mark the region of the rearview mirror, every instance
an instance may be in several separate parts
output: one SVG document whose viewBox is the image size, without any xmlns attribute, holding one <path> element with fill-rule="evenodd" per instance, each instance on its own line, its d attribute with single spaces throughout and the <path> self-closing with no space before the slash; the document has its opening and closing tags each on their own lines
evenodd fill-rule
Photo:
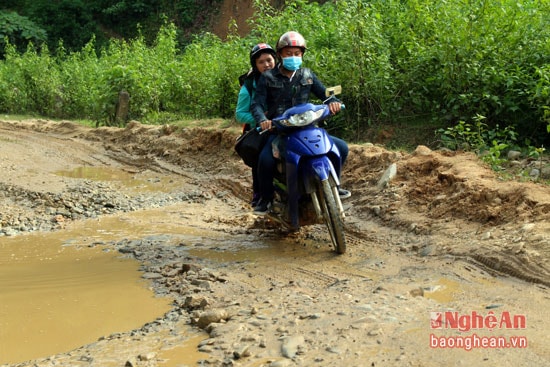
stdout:
<svg viewBox="0 0 550 367">
<path fill-rule="evenodd" d="M 342 93 L 342 89 L 340 85 L 337 86 L 326 88 L 326 93 L 325 91 L 326 97 L 330 97 L 336 95 L 338 95 Z"/>
</svg>

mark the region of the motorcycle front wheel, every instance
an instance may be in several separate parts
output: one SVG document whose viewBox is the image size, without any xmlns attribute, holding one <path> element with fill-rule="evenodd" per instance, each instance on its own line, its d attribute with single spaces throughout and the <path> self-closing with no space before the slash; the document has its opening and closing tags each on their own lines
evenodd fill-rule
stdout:
<svg viewBox="0 0 550 367">
<path fill-rule="evenodd" d="M 342 254 L 346 252 L 346 243 L 344 233 L 343 219 L 339 212 L 337 203 L 334 194 L 336 185 L 332 178 L 320 182 L 320 204 L 324 219 L 331 237 L 332 243 L 337 253 Z"/>
</svg>

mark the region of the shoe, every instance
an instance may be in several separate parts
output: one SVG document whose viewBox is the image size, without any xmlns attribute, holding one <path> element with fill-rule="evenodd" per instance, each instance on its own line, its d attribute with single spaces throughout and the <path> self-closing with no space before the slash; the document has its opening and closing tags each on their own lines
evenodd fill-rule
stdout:
<svg viewBox="0 0 550 367">
<path fill-rule="evenodd" d="M 351 192 L 347 190 L 343 189 L 339 187 L 338 190 L 338 194 L 339 192 L 340 199 L 346 199 L 350 197 L 351 197 Z"/>
<path fill-rule="evenodd" d="M 268 213 L 270 208 L 271 208 L 271 202 L 263 199 L 260 199 L 258 203 L 254 208 L 254 212 L 252 213 L 259 215 L 264 215 Z"/>
<path fill-rule="evenodd" d="M 258 193 L 254 193 L 252 200 L 250 204 L 253 207 L 251 208 L 255 208 L 258 204 L 260 200 L 260 195 Z"/>
</svg>

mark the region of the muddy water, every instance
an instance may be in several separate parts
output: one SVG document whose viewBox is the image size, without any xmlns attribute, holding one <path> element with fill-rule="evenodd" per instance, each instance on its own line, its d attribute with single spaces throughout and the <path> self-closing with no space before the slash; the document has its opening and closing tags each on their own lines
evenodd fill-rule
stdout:
<svg viewBox="0 0 550 367">
<path fill-rule="evenodd" d="M 50 233 L 21 235 L 16 237 L 0 237 L 0 364 L 20 362 L 64 352 L 95 341 L 100 337 L 137 328 L 161 316 L 170 309 L 171 300 L 154 296 L 147 282 L 141 278 L 138 262 L 132 259 L 124 258 L 117 252 L 100 246 L 90 246 L 97 241 L 108 241 L 150 234 L 151 222 L 143 218 L 137 219 L 133 225 L 128 225 L 125 218 L 115 217 L 77 222 L 64 230 Z M 152 189 L 147 180 L 135 180 L 130 173 L 109 169 L 96 169 L 88 167 L 58 174 L 73 177 L 122 182 L 127 186 L 141 190 Z"/>
<path fill-rule="evenodd" d="M 168 177 L 160 177 L 152 172 L 143 172 L 139 173 L 132 171 L 127 171 L 110 167 L 100 167 L 84 166 L 75 168 L 71 170 L 55 172 L 59 176 L 82 179 L 87 179 L 97 181 L 102 181 L 117 182 L 125 187 L 139 192 L 160 191 L 168 191 L 175 188 L 177 185 L 174 180 Z"/>
<path fill-rule="evenodd" d="M 13 238 L 0 238 L 0 363 L 13 363 L 66 351 L 84 344 L 92 342 L 101 336 L 137 328 L 169 310 L 169 300 L 155 297 L 141 278 L 137 261 L 122 258 L 116 253 L 80 245 L 78 240 L 71 240 L 80 237 L 78 232 L 60 232 L 42 235 L 26 235 Z"/>
</svg>

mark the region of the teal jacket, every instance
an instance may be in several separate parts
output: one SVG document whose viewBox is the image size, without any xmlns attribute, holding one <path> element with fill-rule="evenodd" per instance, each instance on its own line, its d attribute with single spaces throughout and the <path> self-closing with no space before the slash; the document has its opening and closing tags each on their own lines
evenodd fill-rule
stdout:
<svg viewBox="0 0 550 367">
<path fill-rule="evenodd" d="M 239 91 L 238 98 L 235 115 L 236 120 L 240 123 L 249 125 L 250 129 L 256 127 L 256 122 L 251 112 L 251 104 L 254 98 L 256 87 L 256 83 L 254 78 L 247 78 L 243 84 Z"/>
</svg>

